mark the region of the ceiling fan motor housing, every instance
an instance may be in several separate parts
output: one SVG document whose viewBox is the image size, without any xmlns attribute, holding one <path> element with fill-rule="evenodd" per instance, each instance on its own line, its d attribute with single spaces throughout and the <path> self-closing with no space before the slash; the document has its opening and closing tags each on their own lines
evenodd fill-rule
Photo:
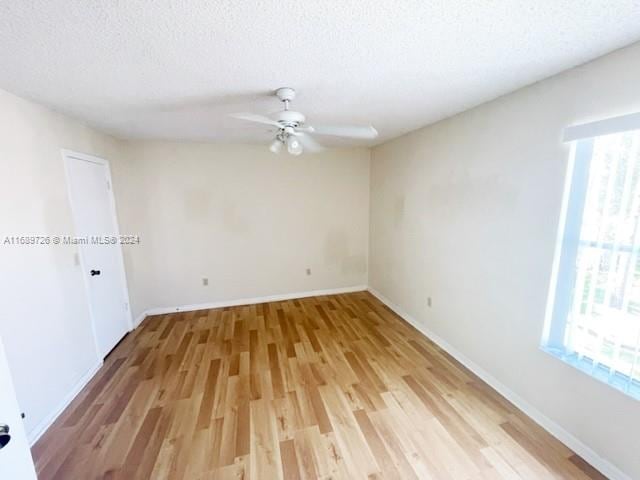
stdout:
<svg viewBox="0 0 640 480">
<path fill-rule="evenodd" d="M 305 122 L 305 117 L 302 113 L 289 110 L 285 110 L 279 112 L 274 115 L 274 119 L 284 127 L 296 127 L 301 125 Z"/>
</svg>

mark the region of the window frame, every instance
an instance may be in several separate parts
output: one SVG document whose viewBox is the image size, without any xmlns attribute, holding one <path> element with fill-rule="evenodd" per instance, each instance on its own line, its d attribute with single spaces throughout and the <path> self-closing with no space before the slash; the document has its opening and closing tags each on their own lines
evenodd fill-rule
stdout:
<svg viewBox="0 0 640 480">
<path fill-rule="evenodd" d="M 570 152 L 565 179 L 554 257 L 547 301 L 544 325 L 540 346 L 543 351 L 562 361 L 634 398 L 640 401 L 640 381 L 618 372 L 614 368 L 600 364 L 596 360 L 568 350 L 565 344 L 568 314 L 571 310 L 576 279 L 576 261 L 580 245 L 580 237 L 585 203 L 589 185 L 589 175 L 593 156 L 594 144 L 597 137 L 634 130 L 640 130 L 640 112 L 628 115 L 569 127 L 564 131 L 564 142 L 571 142 Z"/>
</svg>

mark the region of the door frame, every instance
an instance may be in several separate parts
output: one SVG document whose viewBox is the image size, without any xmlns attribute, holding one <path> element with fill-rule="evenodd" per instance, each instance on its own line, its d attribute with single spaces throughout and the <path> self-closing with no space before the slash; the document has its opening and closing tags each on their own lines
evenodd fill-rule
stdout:
<svg viewBox="0 0 640 480">
<path fill-rule="evenodd" d="M 115 233 L 119 238 L 120 234 L 119 223 L 117 215 L 115 199 L 113 191 L 113 185 L 109 161 L 103 158 L 92 155 L 61 148 L 61 154 L 63 159 L 65 174 L 67 192 L 73 220 L 73 225 L 74 233 L 76 233 L 77 217 L 75 212 L 73 195 L 71 189 L 71 177 L 70 166 L 72 161 L 85 161 L 101 165 L 106 167 L 106 174 L 109 187 L 108 189 L 109 203 L 113 221 L 115 225 Z M 96 329 L 96 319 L 90 299 L 90 294 L 91 286 L 86 272 L 88 272 L 86 259 L 84 255 L 82 246 L 77 246 L 77 253 L 79 260 L 85 292 L 85 296 L 90 316 L 96 354 L 101 363 L 104 359 L 103 352 L 100 351 Z M 133 330 L 133 325 L 127 280 L 122 249 L 122 245 L 118 242 L 117 254 L 120 273 L 121 278 L 124 289 L 123 293 L 126 304 L 126 316 L 128 332 Z"/>
</svg>

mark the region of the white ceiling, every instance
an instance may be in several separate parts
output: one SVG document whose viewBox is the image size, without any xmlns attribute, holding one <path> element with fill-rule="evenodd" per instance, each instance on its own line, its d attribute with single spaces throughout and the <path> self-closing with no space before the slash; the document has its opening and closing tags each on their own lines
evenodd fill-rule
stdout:
<svg viewBox="0 0 640 480">
<path fill-rule="evenodd" d="M 227 113 L 241 111 L 274 112 L 280 104 L 267 93 L 280 86 L 292 86 L 299 91 L 293 108 L 307 114 L 308 123 L 371 123 L 381 132 L 377 143 L 433 122 L 626 45 L 640 39 L 640 0 L 404 0 L 388 1 L 328 0 L 324 1 L 276 0 L 187 0 L 175 1 L 0 0 L 0 88 L 42 103 L 119 137 L 236 142 L 266 141 L 265 130 L 227 117 Z"/>
</svg>

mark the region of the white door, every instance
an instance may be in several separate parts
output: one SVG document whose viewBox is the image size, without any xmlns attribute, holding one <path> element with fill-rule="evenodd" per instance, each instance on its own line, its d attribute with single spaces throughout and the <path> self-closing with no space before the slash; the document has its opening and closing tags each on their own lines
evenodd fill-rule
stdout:
<svg viewBox="0 0 640 480">
<path fill-rule="evenodd" d="M 87 289 L 97 348 L 99 354 L 103 359 L 131 328 L 131 321 L 122 253 L 113 196 L 108 162 L 96 157 L 64 151 L 70 196 L 75 226 L 75 240 L 79 240 L 80 261 Z M 110 243 L 115 239 L 116 243 Z"/>
<path fill-rule="evenodd" d="M 27 480 L 36 480 L 36 475 L 22 420 L 19 413 L 19 409 L 15 394 L 12 380 L 6 360 L 3 344 L 0 338 L 0 478 L 4 479 Z"/>
</svg>

